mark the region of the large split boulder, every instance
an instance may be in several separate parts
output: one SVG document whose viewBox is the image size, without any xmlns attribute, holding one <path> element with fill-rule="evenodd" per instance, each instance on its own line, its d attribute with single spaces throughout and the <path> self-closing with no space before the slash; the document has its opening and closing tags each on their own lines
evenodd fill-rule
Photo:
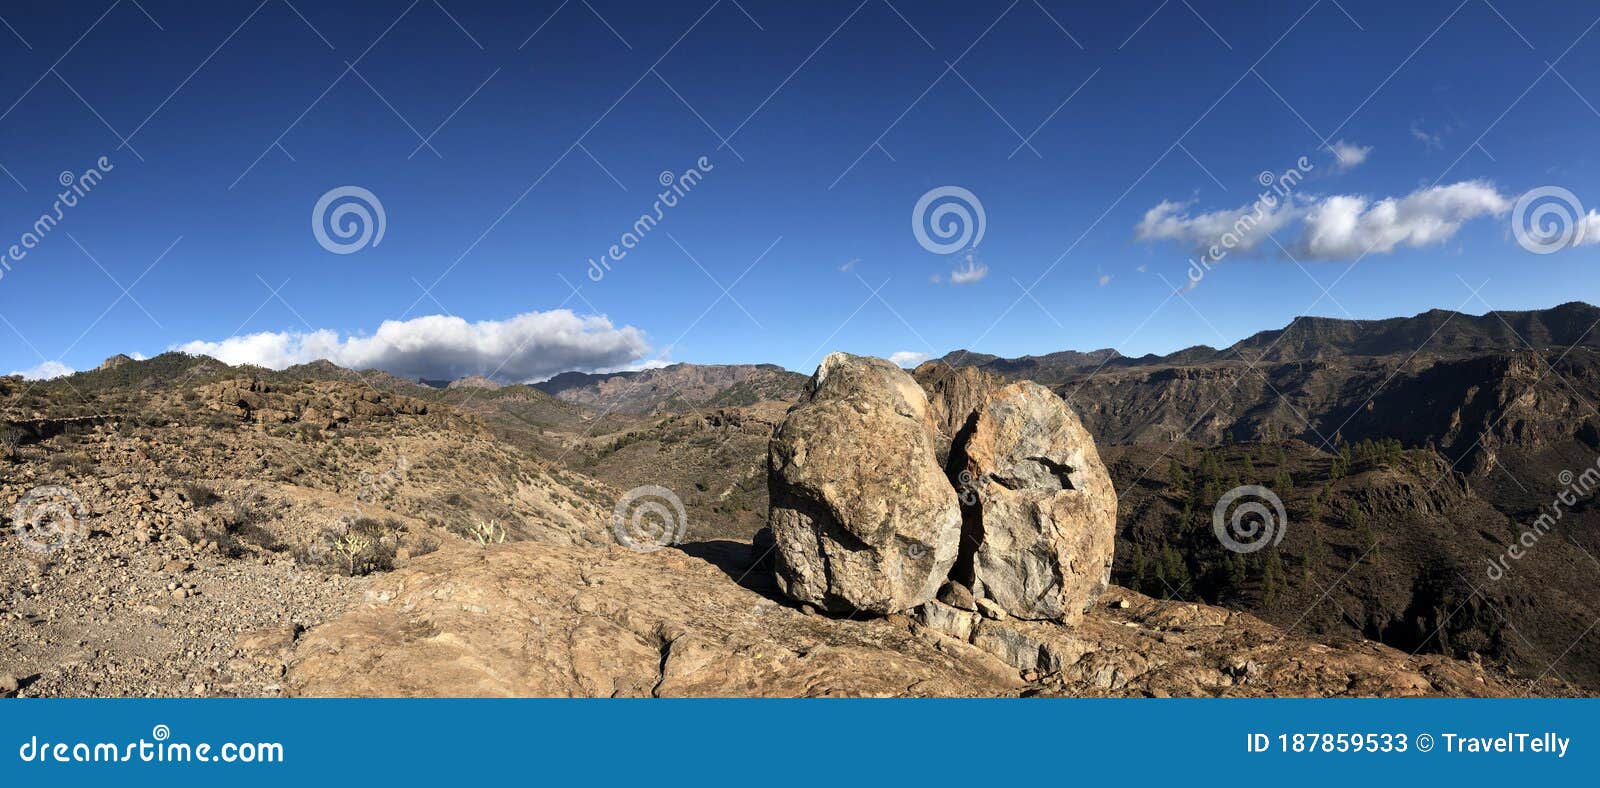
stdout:
<svg viewBox="0 0 1600 788">
<path fill-rule="evenodd" d="M 970 430 L 976 412 L 994 391 L 1006 385 L 1007 381 L 995 374 L 974 366 L 953 367 L 942 360 L 924 362 L 912 372 L 913 376 L 928 394 L 932 421 L 939 433 L 939 457 L 941 465 L 946 464 L 951 446 L 964 438 L 964 433 Z"/>
<path fill-rule="evenodd" d="M 775 575 L 782 590 L 790 597 L 830 611 L 887 614 L 908 610 L 933 598 L 956 560 L 962 518 L 956 494 L 937 458 L 937 441 L 925 392 L 904 370 L 882 359 L 832 353 L 822 362 L 797 403 L 771 439 L 768 459 L 769 523 L 776 545 Z"/>
<path fill-rule="evenodd" d="M 953 579 L 966 585 L 978 599 L 990 600 L 1016 618 L 1074 621 L 1108 585 L 1114 546 L 1117 497 L 1093 440 L 1069 406 L 1050 390 L 1033 382 L 1018 382 L 988 392 L 950 453 L 950 473 L 962 496 L 965 536 Z"/>
</svg>

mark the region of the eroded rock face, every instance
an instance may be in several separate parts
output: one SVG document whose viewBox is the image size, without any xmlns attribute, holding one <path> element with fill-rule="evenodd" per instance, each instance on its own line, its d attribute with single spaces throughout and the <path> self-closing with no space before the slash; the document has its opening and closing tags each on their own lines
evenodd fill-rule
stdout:
<svg viewBox="0 0 1600 788">
<path fill-rule="evenodd" d="M 961 438 L 963 432 L 971 426 L 972 417 L 994 391 L 1005 386 L 1007 381 L 997 375 L 977 367 L 952 367 L 941 361 L 929 361 L 919 366 L 913 373 L 914 377 L 927 393 L 930 401 L 930 414 L 942 440 L 941 462 L 945 461 L 951 443 Z"/>
<path fill-rule="evenodd" d="M 1015 670 L 969 645 L 885 619 L 851 620 L 806 614 L 739 585 L 712 564 L 671 549 L 648 553 L 522 542 L 483 548 L 451 546 L 379 579 L 366 602 L 338 621 L 301 638 L 284 687 L 291 695 L 396 696 L 563 696 L 596 697 L 747 696 L 810 697 L 1015 695 L 1023 686 Z"/>
<path fill-rule="evenodd" d="M 1069 621 L 1081 614 L 1108 585 L 1114 545 L 1117 497 L 1091 437 L 1067 404 L 1042 385 L 1021 381 L 990 392 L 976 411 L 969 430 L 952 449 L 951 472 L 961 489 L 966 533 L 954 579 L 967 584 L 978 598 L 993 600 L 1007 613 L 1018 618 Z"/>
<path fill-rule="evenodd" d="M 961 522 L 957 497 L 937 459 L 937 442 L 926 394 L 906 372 L 885 360 L 833 353 L 824 360 L 769 445 L 768 476 L 770 499 L 769 523 L 777 546 L 775 568 L 780 587 L 792 598 L 830 611 L 886 614 L 907 610 L 933 598 L 955 562 Z"/>
<path fill-rule="evenodd" d="M 288 695 L 379 696 L 1015 696 L 1022 694 L 1097 696 L 1220 696 L 1569 695 L 1574 690 L 1552 678 L 1535 687 L 1438 655 L 1410 655 L 1372 642 L 1329 647 L 1291 636 L 1245 613 L 1149 598 L 1115 587 L 1075 627 L 1045 621 L 991 620 L 932 601 L 904 621 L 808 615 L 741 585 L 711 563 L 671 549 L 642 554 L 626 550 L 522 542 L 482 548 L 455 544 L 373 580 L 365 603 L 297 638 L 282 686 Z"/>
</svg>

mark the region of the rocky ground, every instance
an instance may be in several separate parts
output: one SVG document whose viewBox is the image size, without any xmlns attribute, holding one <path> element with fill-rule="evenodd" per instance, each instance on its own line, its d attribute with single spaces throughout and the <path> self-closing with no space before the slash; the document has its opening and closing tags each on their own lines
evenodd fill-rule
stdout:
<svg viewBox="0 0 1600 788">
<path fill-rule="evenodd" d="M 285 661 L 278 650 L 292 642 L 293 633 L 325 622 L 360 601 L 367 577 L 348 578 L 299 566 L 292 558 L 229 559 L 174 539 L 144 542 L 99 535 L 43 558 L 10 539 L 0 543 L 0 684 L 6 675 L 19 684 L 19 694 L 32 697 L 221 696 L 274 696 L 280 694 Z"/>
<path fill-rule="evenodd" d="M 120 410 L 122 389 L 82 394 L 100 401 L 76 405 L 110 417 L 78 420 L 12 412 L 7 431 L 27 433 L 0 450 L 0 691 L 30 696 L 271 695 L 279 693 L 286 655 L 296 633 L 321 623 L 359 602 L 372 576 L 447 544 L 486 541 L 533 539 L 594 544 L 609 538 L 606 513 L 615 492 L 602 483 L 560 471 L 497 442 L 472 417 L 354 384 L 322 381 L 267 384 L 252 378 L 232 378 L 144 394 L 141 411 Z"/>
<path fill-rule="evenodd" d="M 288 671 L 286 690 L 295 695 L 598 696 L 1134 696 L 1503 696 L 1571 693 L 1557 682 L 1515 682 L 1475 664 L 1431 655 L 1408 655 L 1373 642 L 1329 647 L 1290 635 L 1247 615 L 1209 606 L 1159 601 L 1114 586 L 1076 626 L 992 618 L 941 606 L 942 615 L 826 616 L 784 599 L 766 571 L 752 569 L 750 545 L 719 541 L 642 554 L 627 550 L 528 544 L 442 550 L 376 581 L 366 599 L 337 620 L 301 636 Z"/>
<path fill-rule="evenodd" d="M 755 509 L 766 509 L 765 437 L 784 417 L 787 402 L 722 405 L 644 420 L 609 420 L 526 387 L 434 389 L 318 364 L 279 373 L 166 356 L 146 362 L 128 361 L 41 387 L 0 377 L 0 696 L 533 695 L 1019 696 L 1026 695 L 1565 695 L 1579 692 L 1558 674 L 1517 680 L 1495 663 L 1398 650 L 1358 638 L 1324 641 L 1300 625 L 1287 632 L 1246 613 L 1150 597 L 1112 586 L 1075 623 L 1008 616 L 1005 584 L 1060 583 L 1077 553 L 1050 538 L 1039 542 L 1042 564 L 1008 567 L 996 556 L 975 598 L 944 588 L 937 601 L 909 600 L 888 613 L 826 612 L 788 598 L 774 581 L 772 541 L 751 545 Z M 691 524 L 681 545 L 642 554 L 618 546 L 610 518 L 623 489 L 652 482 L 683 490 Z M 946 490 L 987 533 L 1040 539 L 1032 524 L 1075 515 L 1057 505 L 1079 486 L 1069 476 L 1029 497 L 1032 515 L 1002 525 L 1004 490 L 993 488 L 969 504 L 957 477 Z M 1017 444 L 1018 466 L 968 456 L 977 476 L 1009 489 L 1066 460 Z M 945 467 L 961 417 L 984 392 L 959 385 L 934 400 L 927 419 L 945 422 L 929 462 Z M 65 510 L 71 529 L 49 528 Z"/>
</svg>

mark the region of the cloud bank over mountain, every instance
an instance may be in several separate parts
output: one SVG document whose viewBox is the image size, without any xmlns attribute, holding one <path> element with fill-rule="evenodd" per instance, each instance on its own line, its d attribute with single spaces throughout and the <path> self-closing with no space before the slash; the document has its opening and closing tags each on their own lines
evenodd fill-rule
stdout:
<svg viewBox="0 0 1600 788">
<path fill-rule="evenodd" d="M 517 382 L 542 379 L 569 369 L 587 371 L 623 367 L 637 363 L 650 349 L 642 331 L 631 326 L 616 327 L 606 316 L 581 316 L 563 309 L 520 314 L 508 319 L 470 322 L 458 317 L 438 315 L 424 316 L 402 321 L 384 321 L 371 336 L 345 336 L 328 329 L 306 332 L 262 332 L 215 341 L 196 340 L 172 347 L 173 351 L 208 355 L 230 364 L 250 364 L 276 369 L 322 359 L 350 369 L 380 369 L 408 379 L 453 379 L 473 374 Z"/>
</svg>

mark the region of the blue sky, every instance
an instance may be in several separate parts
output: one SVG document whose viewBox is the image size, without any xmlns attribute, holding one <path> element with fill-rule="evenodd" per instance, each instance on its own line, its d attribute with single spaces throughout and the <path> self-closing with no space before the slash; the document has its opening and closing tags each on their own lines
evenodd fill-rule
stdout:
<svg viewBox="0 0 1600 788">
<path fill-rule="evenodd" d="M 1512 233 L 1517 196 L 1546 185 L 1570 190 L 1581 217 L 1598 204 L 1600 10 L 1581 2 L 1129 2 L 621 2 L 216 2 L 6 3 L 0 52 L 0 251 L 21 240 L 54 205 L 62 172 L 80 175 L 106 157 L 104 177 L 0 276 L 0 371 L 91 368 L 105 357 L 186 347 L 276 366 L 318 355 L 419 376 L 488 372 L 511 378 L 663 361 L 770 362 L 808 372 L 825 352 L 940 354 L 963 347 L 1004 356 L 1112 346 L 1130 355 L 1228 343 L 1304 314 L 1375 319 L 1439 308 L 1478 312 L 1597 300 L 1597 231 L 1551 255 L 1527 252 Z M 344 255 L 319 246 L 310 218 L 320 196 L 343 185 L 366 188 L 384 207 L 382 242 Z M 912 210 L 926 192 L 960 186 L 982 203 L 983 235 L 976 248 L 935 255 L 913 233 Z M 1260 192 L 1259 173 L 1291 170 L 1303 156 L 1311 168 L 1258 231 L 1192 284 L 1191 259 Z M 655 204 L 663 171 L 678 177 L 705 157 L 703 177 L 597 282 L 587 272 Z"/>
</svg>

